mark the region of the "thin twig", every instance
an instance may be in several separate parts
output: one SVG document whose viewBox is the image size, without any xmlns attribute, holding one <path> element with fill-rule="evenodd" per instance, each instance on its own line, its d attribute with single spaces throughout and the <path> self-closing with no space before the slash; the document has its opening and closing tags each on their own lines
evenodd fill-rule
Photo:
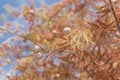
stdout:
<svg viewBox="0 0 120 80">
<path fill-rule="evenodd" d="M 17 33 L 13 31 L 8 30 L 1 27 L 0 28 L 1 31 L 5 31 L 16 35 L 20 37 L 24 37 L 22 35 Z"/>
<path fill-rule="evenodd" d="M 115 11 L 113 7 L 112 1 L 110 0 L 109 0 L 111 9 L 113 13 L 113 15 L 115 19 L 116 24 L 119 31 L 120 33 L 120 29 L 117 17 Z"/>
</svg>

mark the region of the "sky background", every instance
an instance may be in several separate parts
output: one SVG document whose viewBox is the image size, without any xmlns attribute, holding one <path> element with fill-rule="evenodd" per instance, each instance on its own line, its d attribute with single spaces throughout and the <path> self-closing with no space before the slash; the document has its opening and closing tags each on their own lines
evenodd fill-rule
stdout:
<svg viewBox="0 0 120 80">
<path fill-rule="evenodd" d="M 10 11 L 6 10 L 6 8 L 12 6 L 13 8 L 17 8 L 18 10 L 22 8 L 24 4 L 29 4 L 28 1 L 30 0 L 0 0 L 0 26 L 3 26 L 6 21 L 10 22 L 8 21 L 12 22 L 13 20 L 13 22 L 17 20 L 20 20 L 15 18 L 14 18 L 9 15 L 10 13 Z M 3 35 L 5 36 L 0 38 L 0 43 L 1 43 L 7 39 L 7 38 L 12 36 L 12 34 L 5 34 L 7 35 Z M 45 0 L 48 5 L 51 5 L 61 0 Z M 37 8 L 39 5 L 40 7 L 39 0 L 34 0 L 36 2 Z M 6 5 L 7 5 L 7 6 L 6 7 Z"/>
<path fill-rule="evenodd" d="M 0 27 L 4 27 L 5 22 L 10 22 L 17 23 L 17 20 L 19 22 L 20 21 L 21 25 L 23 23 L 24 25 L 24 22 L 21 21 L 21 19 L 17 19 L 10 16 L 9 14 L 10 14 L 12 9 L 18 9 L 18 12 L 20 8 L 21 9 L 22 8 L 24 4 L 29 4 L 29 1 L 28 3 L 29 0 L 0 0 Z M 12 65 L 13 66 L 9 65 L 2 67 L 0 67 L 0 69 L 3 69 L 3 71 L 4 72 L 0 73 L 0 80 L 7 80 L 6 77 L 6 75 L 9 75 L 7 73 L 8 71 L 12 73 L 17 73 L 12 71 L 15 71 L 15 69 L 10 70 L 10 68 L 14 66 L 16 66 L 14 64 Z M 13 34 L 11 33 L 7 33 L 9 34 L 5 34 L 1 37 L 0 38 L 0 45 L 4 42 L 9 38 L 13 36 Z M 48 5 L 51 5 L 61 0 L 45 0 Z M 39 0 L 34 0 L 36 3 L 37 7 L 40 6 Z"/>
</svg>

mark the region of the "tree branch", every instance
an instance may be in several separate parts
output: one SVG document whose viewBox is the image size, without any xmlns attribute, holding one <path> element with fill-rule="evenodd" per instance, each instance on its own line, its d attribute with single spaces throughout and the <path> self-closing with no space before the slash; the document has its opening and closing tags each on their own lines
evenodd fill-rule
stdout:
<svg viewBox="0 0 120 80">
<path fill-rule="evenodd" d="M 113 15 L 115 19 L 116 24 L 119 31 L 120 33 L 120 27 L 118 21 L 117 16 L 114 9 L 113 5 L 111 0 L 109 0 L 111 9 L 113 13 Z"/>
</svg>

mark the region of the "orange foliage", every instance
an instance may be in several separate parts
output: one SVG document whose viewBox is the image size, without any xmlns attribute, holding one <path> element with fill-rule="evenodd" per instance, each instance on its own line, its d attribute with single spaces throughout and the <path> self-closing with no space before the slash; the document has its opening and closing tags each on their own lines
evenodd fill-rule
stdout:
<svg viewBox="0 0 120 80">
<path fill-rule="evenodd" d="M 7 56 L 7 57 L 10 55 L 4 55 L 2 54 L 4 50 L 6 50 L 5 52 L 9 53 L 9 51 L 13 52 L 14 54 L 15 60 L 17 61 L 17 65 L 16 70 L 22 71 L 20 76 L 16 75 L 7 76 L 9 80 L 119 80 L 120 78 L 120 43 L 120 9 L 119 5 L 120 5 L 119 0 L 115 0 L 114 2 L 111 0 L 61 0 L 61 1 L 51 6 L 46 5 L 39 7 L 41 8 L 35 8 L 37 7 L 32 8 L 26 5 L 25 6 L 21 12 L 26 21 L 28 21 L 29 26 L 25 26 L 30 28 L 28 30 L 29 33 L 25 33 L 21 35 L 17 33 L 11 32 L 19 36 L 23 40 L 23 44 L 20 45 L 22 46 L 14 45 L 13 44 L 12 48 L 7 44 L 2 47 L 4 48 L 0 48 L 0 56 L 2 55 L 2 57 Z M 26 45 L 28 40 L 34 47 L 35 48 L 28 46 L 24 46 Z M 30 55 L 26 56 L 24 56 L 26 50 L 30 51 Z M 7 27 L 12 25 L 10 23 L 6 23 Z M 6 58 L 6 62 L 9 62 L 9 59 Z M 6 32 L 10 32 L 12 31 L 6 30 Z M 1 30 L 5 30 L 2 27 Z M 17 36 L 16 39 L 20 39 Z"/>
</svg>

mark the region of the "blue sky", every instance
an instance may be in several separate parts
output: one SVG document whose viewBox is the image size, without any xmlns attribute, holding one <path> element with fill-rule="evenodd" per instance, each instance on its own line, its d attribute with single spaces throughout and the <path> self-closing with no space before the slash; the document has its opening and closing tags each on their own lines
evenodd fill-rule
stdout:
<svg viewBox="0 0 120 80">
<path fill-rule="evenodd" d="M 0 13 L 3 13 L 5 11 L 3 7 L 5 4 L 9 4 L 13 6 L 16 6 L 17 7 L 21 5 L 27 1 L 29 0 L 0 0 Z M 50 5 L 55 3 L 56 2 L 61 1 L 59 0 L 45 0 L 47 4 L 49 4 Z M 36 3 L 40 2 L 38 1 L 40 0 L 33 0 L 37 2 Z"/>
<path fill-rule="evenodd" d="M 29 4 L 26 2 L 30 0 L 0 0 L 0 18 L 1 18 L 2 15 L 7 16 L 7 21 L 10 21 L 14 20 L 14 18 L 9 16 L 7 12 L 6 11 L 4 6 L 8 4 L 14 7 L 20 8 L 25 4 Z M 4 35 L 4 37 L 0 38 L 0 43 L 1 43 L 7 39 L 7 38 L 12 36 L 12 34 L 8 34 Z M 61 0 L 45 0 L 48 5 L 51 5 Z M 3 26 L 4 22 L 4 21 L 0 19 L 0 27 L 1 26 Z M 38 7 L 39 5 L 40 7 L 39 0 L 34 0 L 37 4 Z M 17 19 L 15 19 L 15 20 L 16 20 Z"/>
<path fill-rule="evenodd" d="M 18 20 L 20 19 L 16 19 L 12 17 L 10 17 L 5 9 L 4 5 L 5 6 L 7 4 L 11 5 L 12 6 L 20 9 L 24 4 L 29 4 L 26 2 L 30 0 L 0 0 L 0 23 L 0 27 L 4 25 L 5 21 L 1 19 L 4 17 L 1 17 L 3 14 L 5 18 L 7 16 L 8 17 L 7 21 L 13 22 L 17 20 Z M 4 72 L 2 73 L 0 73 L 0 80 L 6 80 L 6 75 L 11 66 L 12 65 L 8 65 L 3 68 Z M 9 33 L 7 34 L 6 34 L 2 37 L 0 37 L 0 44 L 5 41 L 9 38 L 13 36 L 13 34 Z M 48 5 L 51 5 L 61 0 L 45 0 Z M 34 0 L 37 4 L 37 6 L 40 6 L 39 1 L 40 0 Z"/>
</svg>

